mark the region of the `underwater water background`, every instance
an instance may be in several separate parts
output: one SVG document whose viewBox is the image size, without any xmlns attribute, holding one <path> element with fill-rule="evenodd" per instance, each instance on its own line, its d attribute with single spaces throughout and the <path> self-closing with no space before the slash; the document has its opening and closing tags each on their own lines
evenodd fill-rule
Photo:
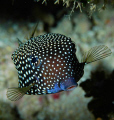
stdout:
<svg viewBox="0 0 114 120">
<path fill-rule="evenodd" d="M 0 120 L 47 120 L 114 120 L 114 87 L 113 89 L 114 83 L 114 71 L 113 73 L 114 67 L 114 9 L 111 5 L 107 5 L 107 9 L 103 11 L 99 12 L 97 11 L 92 14 L 91 18 L 89 18 L 86 10 L 81 13 L 79 9 L 75 9 L 75 11 L 72 15 L 70 19 L 66 16 L 70 13 L 72 7 L 66 9 L 61 0 L 60 4 L 55 5 L 52 1 L 47 1 L 47 5 L 42 3 L 42 1 L 38 2 L 32 1 L 31 0 L 25 1 L 14 0 L 10 1 L 7 0 L 0 2 Z M 78 83 L 80 85 L 72 91 L 68 92 L 65 91 L 60 93 L 49 95 L 42 95 L 38 96 L 34 95 L 26 95 L 21 99 L 19 101 L 13 102 L 7 99 L 6 92 L 9 87 L 18 87 L 18 75 L 12 60 L 11 59 L 11 55 L 18 46 L 17 38 L 24 42 L 25 42 L 28 37 L 36 24 L 37 23 L 39 24 L 35 33 L 35 36 L 42 35 L 46 33 L 59 33 L 71 38 L 76 44 L 77 51 L 76 54 L 79 59 L 81 59 L 82 53 L 97 45 L 105 45 L 109 47 L 112 52 L 111 56 L 104 59 L 87 65 L 84 70 L 84 75 Z"/>
</svg>

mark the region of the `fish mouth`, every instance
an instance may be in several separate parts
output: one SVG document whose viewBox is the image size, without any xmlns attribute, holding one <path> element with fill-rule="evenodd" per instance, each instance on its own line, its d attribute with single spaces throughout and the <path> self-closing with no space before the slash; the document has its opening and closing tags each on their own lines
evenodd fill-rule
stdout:
<svg viewBox="0 0 114 120">
<path fill-rule="evenodd" d="M 78 85 L 75 79 L 73 78 L 75 77 L 72 77 L 60 83 L 60 86 L 62 90 L 66 91 L 70 91 L 75 89 Z"/>
<path fill-rule="evenodd" d="M 77 86 L 75 85 L 71 85 L 73 86 L 68 86 L 70 87 L 66 88 L 66 91 L 70 91 L 75 89 Z"/>
</svg>

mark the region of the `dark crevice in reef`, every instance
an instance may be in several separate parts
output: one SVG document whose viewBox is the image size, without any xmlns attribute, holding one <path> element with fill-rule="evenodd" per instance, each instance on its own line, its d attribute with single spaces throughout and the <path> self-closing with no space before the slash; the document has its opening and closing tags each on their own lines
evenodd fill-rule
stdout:
<svg viewBox="0 0 114 120">
<path fill-rule="evenodd" d="M 114 115 L 114 69 L 111 74 L 107 74 L 107 72 L 103 71 L 96 70 L 95 72 L 91 73 L 91 79 L 88 79 L 80 84 L 80 85 L 86 93 L 85 96 L 88 97 L 93 97 L 93 98 L 88 104 L 88 109 L 94 114 L 95 118 L 102 118 L 102 120 L 111 120 Z"/>
<path fill-rule="evenodd" d="M 8 21 L 9 20 L 19 22 L 28 22 L 26 21 L 31 22 L 37 22 L 42 21 L 44 23 L 44 27 L 45 31 L 49 31 L 49 27 L 56 27 L 58 21 L 66 14 L 67 14 L 67 10 L 68 11 L 65 6 L 63 8 L 63 4 L 62 1 L 58 4 L 55 5 L 53 2 L 54 1 L 47 1 L 47 6 L 44 2 L 44 4 L 42 4 L 42 0 L 38 2 L 34 2 L 34 0 L 4 0 L 6 1 L 1 1 L 0 4 L 0 18 Z"/>
</svg>

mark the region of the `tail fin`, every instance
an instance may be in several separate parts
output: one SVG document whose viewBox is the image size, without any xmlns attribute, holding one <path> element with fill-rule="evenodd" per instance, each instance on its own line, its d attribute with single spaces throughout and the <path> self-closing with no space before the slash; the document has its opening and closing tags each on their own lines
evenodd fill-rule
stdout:
<svg viewBox="0 0 114 120">
<path fill-rule="evenodd" d="M 111 55 L 112 52 L 111 51 L 107 46 L 103 45 L 98 45 L 100 46 L 96 46 L 92 48 L 87 52 L 84 53 L 83 57 L 81 62 L 84 63 L 88 64 L 89 63 L 94 62 L 98 60 L 102 59 Z"/>
</svg>

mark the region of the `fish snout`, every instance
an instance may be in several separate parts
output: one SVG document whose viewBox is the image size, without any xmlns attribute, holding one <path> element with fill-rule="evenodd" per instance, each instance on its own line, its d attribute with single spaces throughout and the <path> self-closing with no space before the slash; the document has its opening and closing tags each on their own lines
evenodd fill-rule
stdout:
<svg viewBox="0 0 114 120">
<path fill-rule="evenodd" d="M 60 84 L 61 89 L 65 91 L 69 91 L 75 89 L 78 85 L 74 77 L 70 77 L 72 78 L 69 78 L 62 82 Z"/>
</svg>

